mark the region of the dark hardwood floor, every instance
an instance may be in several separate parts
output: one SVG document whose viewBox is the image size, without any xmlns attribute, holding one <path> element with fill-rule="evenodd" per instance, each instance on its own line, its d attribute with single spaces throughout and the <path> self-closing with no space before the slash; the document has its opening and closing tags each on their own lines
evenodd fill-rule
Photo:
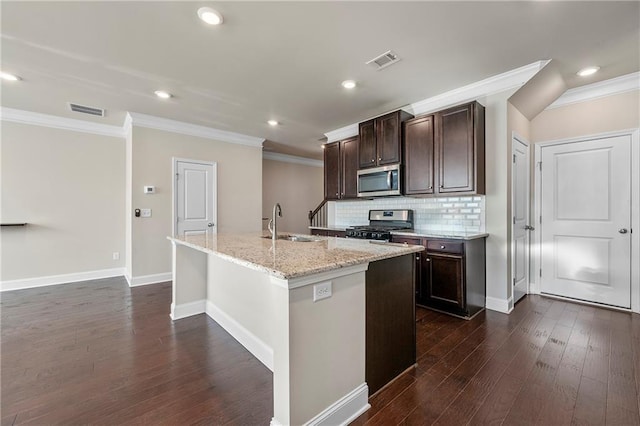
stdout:
<svg viewBox="0 0 640 426">
<path fill-rule="evenodd" d="M 273 414 L 272 373 L 206 315 L 200 315 L 173 322 L 168 317 L 171 294 L 170 283 L 128 289 L 124 279 L 110 279 L 1 293 L 0 416 L 2 425 L 155 424 L 178 425 L 199 424 L 268 425 Z M 352 424 L 356 425 L 565 424 L 640 425 L 640 316 L 528 295 L 509 316 L 489 311 L 466 321 L 422 309 L 417 310 L 418 367 L 397 379 L 370 400 L 372 408 Z"/>
</svg>

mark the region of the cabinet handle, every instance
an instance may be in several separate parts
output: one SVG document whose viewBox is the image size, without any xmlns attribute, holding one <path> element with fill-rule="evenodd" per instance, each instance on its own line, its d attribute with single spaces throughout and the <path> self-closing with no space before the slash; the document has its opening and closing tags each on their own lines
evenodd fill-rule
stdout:
<svg viewBox="0 0 640 426">
<path fill-rule="evenodd" d="M 444 185 L 440 185 L 440 188 L 444 188 Z"/>
<path fill-rule="evenodd" d="M 374 161 L 375 163 L 375 159 L 371 159 L 372 164 Z"/>
<path fill-rule="evenodd" d="M 433 189 L 433 186 L 429 186 L 428 189 Z"/>
<path fill-rule="evenodd" d="M 420 256 L 418 256 L 420 255 L 416 256 L 416 260 L 420 261 L 418 260 L 420 260 Z"/>
<path fill-rule="evenodd" d="M 381 161 L 383 159 L 380 157 L 379 156 L 378 161 Z"/>
<path fill-rule="evenodd" d="M 335 195 L 338 196 L 339 194 L 337 191 Z"/>
<path fill-rule="evenodd" d="M 445 247 L 446 246 L 442 245 L 441 244 L 440 249 L 445 249 Z"/>
<path fill-rule="evenodd" d="M 432 260 L 429 258 L 427 258 L 426 261 L 429 262 Z"/>
</svg>

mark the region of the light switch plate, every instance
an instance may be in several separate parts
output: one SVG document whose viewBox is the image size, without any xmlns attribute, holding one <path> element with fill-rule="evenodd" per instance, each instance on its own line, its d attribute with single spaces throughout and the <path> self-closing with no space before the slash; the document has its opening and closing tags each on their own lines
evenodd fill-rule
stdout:
<svg viewBox="0 0 640 426">
<path fill-rule="evenodd" d="M 141 217 L 146 218 L 150 218 L 152 215 L 151 209 L 141 209 Z"/>
</svg>

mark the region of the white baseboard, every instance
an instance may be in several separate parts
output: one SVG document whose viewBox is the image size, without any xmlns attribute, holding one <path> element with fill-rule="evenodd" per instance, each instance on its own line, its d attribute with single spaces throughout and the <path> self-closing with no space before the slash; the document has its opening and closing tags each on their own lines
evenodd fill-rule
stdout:
<svg viewBox="0 0 640 426">
<path fill-rule="evenodd" d="M 368 402 L 368 387 L 365 382 L 332 404 L 315 417 L 308 421 L 305 425 L 314 426 L 320 426 L 347 425 L 369 409 L 370 405 Z"/>
<path fill-rule="evenodd" d="M 508 314 L 513 310 L 514 304 L 512 298 L 507 299 L 503 299 L 495 298 L 487 296 L 486 298 L 485 305 L 486 309 L 487 309 L 503 313 Z"/>
<path fill-rule="evenodd" d="M 191 316 L 200 314 L 205 313 L 206 309 L 206 301 L 207 300 L 204 299 L 182 304 L 175 305 L 174 303 L 171 303 L 171 311 L 170 316 L 173 321 L 177 320 Z"/>
<path fill-rule="evenodd" d="M 206 305 L 206 314 L 215 321 L 230 334 L 270 370 L 273 371 L 273 349 L 239 323 L 234 319 L 211 302 L 207 300 Z"/>
<path fill-rule="evenodd" d="M 8 291 L 63 284 L 84 281 L 122 276 L 126 273 L 124 268 L 107 269 L 74 273 L 21 279 L 0 281 L 0 292 Z"/>
<path fill-rule="evenodd" d="M 155 274 L 142 276 L 132 277 L 125 275 L 125 277 L 130 287 L 140 286 L 145 285 L 153 284 L 170 281 L 173 279 L 172 272 L 165 273 Z"/>
</svg>

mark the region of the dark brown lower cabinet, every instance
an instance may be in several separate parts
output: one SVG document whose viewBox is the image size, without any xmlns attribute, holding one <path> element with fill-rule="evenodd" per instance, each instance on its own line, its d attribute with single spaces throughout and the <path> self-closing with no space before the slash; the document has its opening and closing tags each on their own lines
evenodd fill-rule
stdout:
<svg viewBox="0 0 640 426">
<path fill-rule="evenodd" d="M 416 363 L 416 335 L 414 287 L 415 283 L 414 266 L 414 255 L 411 254 L 370 263 L 366 275 L 366 360 L 365 375 L 370 395 L 372 395 L 400 374 Z"/>
<path fill-rule="evenodd" d="M 419 270 L 416 274 L 416 304 L 459 316 L 469 318 L 484 308 L 486 295 L 486 261 L 485 238 L 480 238 L 469 240 L 435 239 L 393 236 L 392 241 L 402 243 L 423 245 L 426 249 L 414 257 Z"/>
</svg>

